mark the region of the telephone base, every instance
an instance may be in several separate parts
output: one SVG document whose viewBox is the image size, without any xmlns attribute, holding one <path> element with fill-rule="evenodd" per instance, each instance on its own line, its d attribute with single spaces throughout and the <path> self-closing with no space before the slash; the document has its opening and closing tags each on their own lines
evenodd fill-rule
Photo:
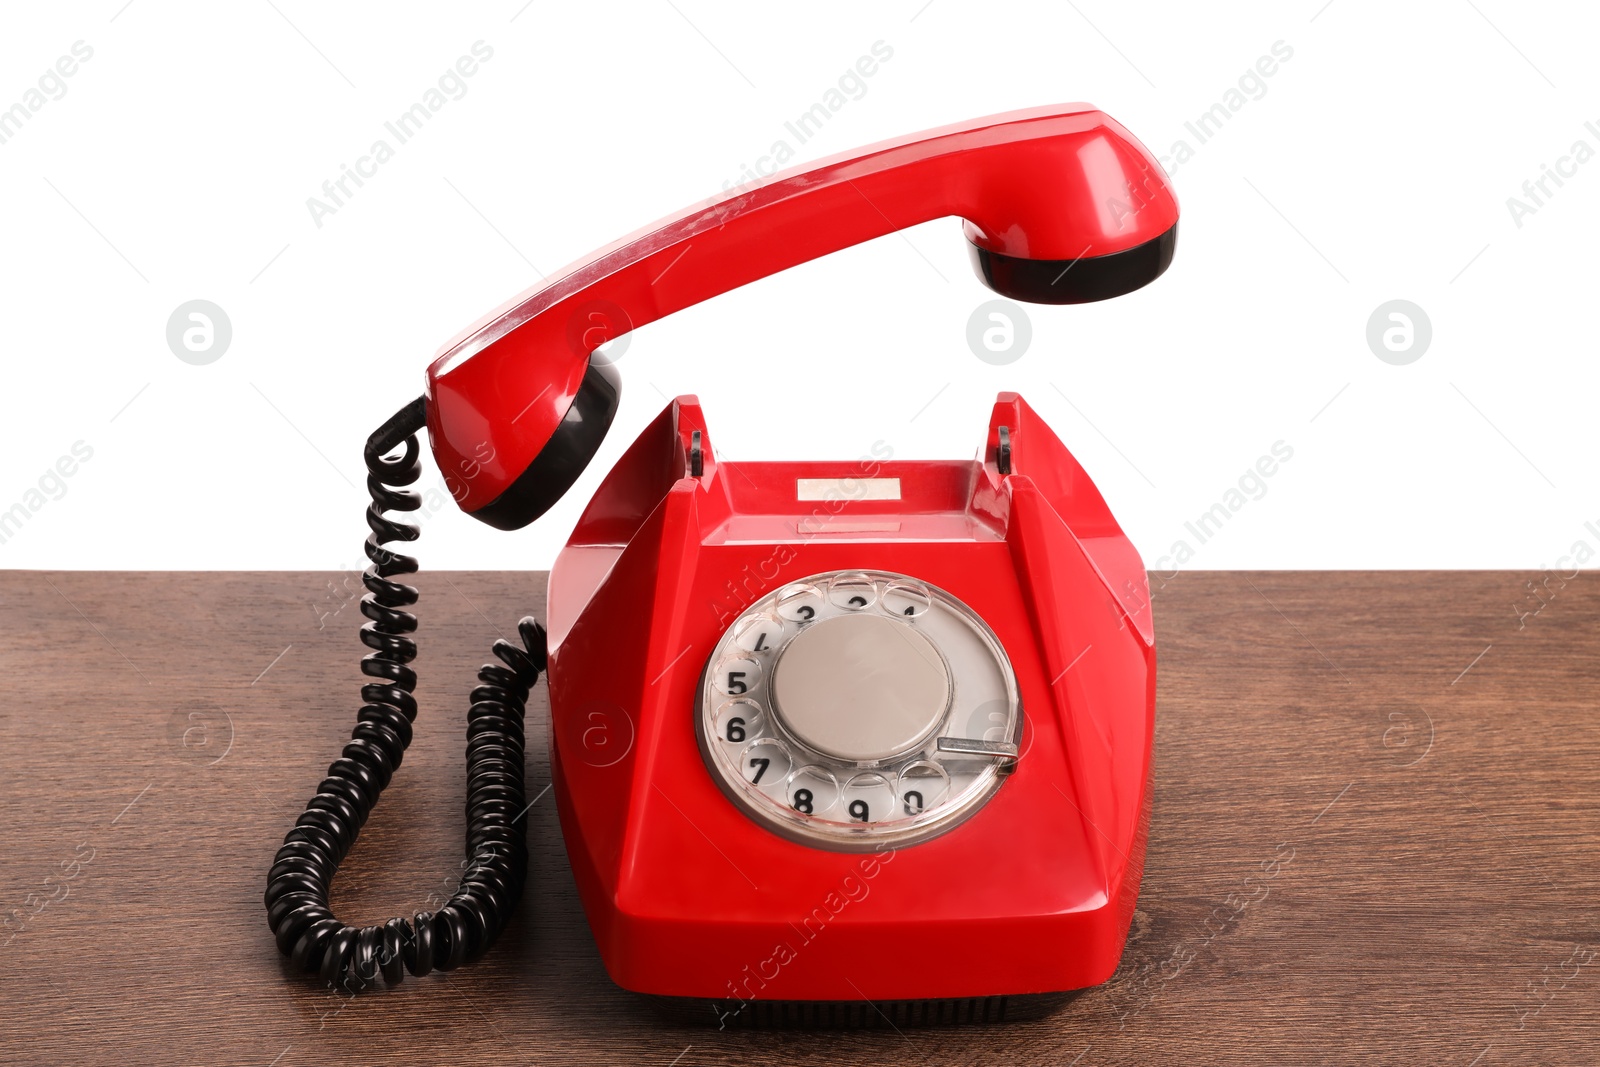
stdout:
<svg viewBox="0 0 1600 1067">
<path fill-rule="evenodd" d="M 551 782 L 577 887 L 608 975 L 634 993 L 730 1005 L 746 1016 L 829 1020 L 890 1003 L 913 1018 L 1013 1018 L 1040 991 L 1091 988 L 1116 973 L 1137 899 L 1150 810 L 1156 657 L 1145 568 L 1090 479 L 1042 419 L 1015 394 L 1002 393 L 974 460 L 898 461 L 882 443 L 859 462 L 735 462 L 720 456 L 695 398 L 674 400 L 608 475 L 555 564 L 548 585 Z"/>
</svg>

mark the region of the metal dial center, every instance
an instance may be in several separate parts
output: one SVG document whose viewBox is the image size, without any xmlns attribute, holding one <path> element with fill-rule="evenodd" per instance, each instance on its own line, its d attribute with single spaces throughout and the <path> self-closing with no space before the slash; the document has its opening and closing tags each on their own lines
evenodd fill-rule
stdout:
<svg viewBox="0 0 1600 1067">
<path fill-rule="evenodd" d="M 798 634 L 782 652 L 771 680 L 775 712 L 797 739 L 815 750 L 845 761 L 866 762 L 885 760 L 916 748 L 942 723 L 951 700 L 951 681 L 944 660 L 929 640 L 907 624 L 880 614 L 847 614 L 819 620 Z"/>
</svg>

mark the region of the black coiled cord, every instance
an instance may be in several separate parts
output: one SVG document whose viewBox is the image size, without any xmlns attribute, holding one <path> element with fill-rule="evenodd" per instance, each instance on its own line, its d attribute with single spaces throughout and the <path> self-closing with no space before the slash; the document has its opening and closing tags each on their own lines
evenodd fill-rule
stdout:
<svg viewBox="0 0 1600 1067">
<path fill-rule="evenodd" d="M 419 527 L 389 518 L 386 511 L 416 511 L 421 496 L 402 487 L 415 483 L 421 472 L 417 435 L 426 421 L 425 399 L 419 398 L 394 415 L 369 438 L 365 450 L 370 498 L 365 552 L 371 562 L 364 575 L 362 642 L 373 651 L 362 660 L 364 702 L 349 741 L 275 856 L 264 898 L 277 946 L 294 968 L 320 972 L 321 980 L 348 989 L 368 988 L 380 975 L 387 986 L 400 983 L 406 971 L 419 978 L 436 968 L 447 971 L 478 958 L 494 941 L 524 887 L 528 855 L 525 837 L 524 718 L 526 699 L 546 664 L 545 630 L 531 616 L 518 623 L 523 649 L 501 639 L 492 648 L 501 663 L 482 666 L 468 712 L 467 869 L 451 899 L 437 910 L 358 929 L 335 919 L 327 903 L 330 883 L 408 747 L 417 710 L 414 669 L 416 616 L 405 610 L 418 600 L 418 589 L 391 579 L 418 570 L 415 558 L 384 549 L 384 542 L 417 539 Z"/>
</svg>

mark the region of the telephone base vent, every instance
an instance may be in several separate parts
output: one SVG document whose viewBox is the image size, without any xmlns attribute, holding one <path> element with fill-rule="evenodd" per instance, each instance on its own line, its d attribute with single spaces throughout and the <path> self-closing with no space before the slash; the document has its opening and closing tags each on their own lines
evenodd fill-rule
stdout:
<svg viewBox="0 0 1600 1067">
<path fill-rule="evenodd" d="M 1079 995 L 1081 990 L 1050 993 L 961 998 L 912 999 L 888 1001 L 763 1000 L 709 999 L 689 997 L 644 996 L 655 1012 L 671 1022 L 690 1025 L 710 1025 L 720 1028 L 838 1030 L 850 1029 L 917 1028 L 1023 1021 L 1045 1018 Z"/>
</svg>

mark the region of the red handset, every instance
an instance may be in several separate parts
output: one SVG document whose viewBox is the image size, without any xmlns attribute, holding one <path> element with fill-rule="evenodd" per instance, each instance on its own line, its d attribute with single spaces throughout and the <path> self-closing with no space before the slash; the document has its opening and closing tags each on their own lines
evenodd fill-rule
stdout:
<svg viewBox="0 0 1600 1067">
<path fill-rule="evenodd" d="M 807 169 L 781 172 L 750 191 L 678 213 L 597 251 L 491 313 L 444 347 L 428 370 L 428 428 L 436 462 L 462 509 L 503 530 L 524 526 L 548 509 L 574 482 L 608 428 L 619 395 L 614 369 L 589 358 L 594 348 L 631 330 L 716 295 L 834 251 L 941 217 L 962 217 L 975 269 L 986 284 L 1004 296 L 1038 303 L 1078 303 L 1118 296 L 1151 282 L 1169 266 L 1176 242 L 1178 203 L 1158 163 L 1121 125 L 1086 104 L 1069 104 L 1022 110 L 940 128 L 831 157 Z"/>
</svg>

